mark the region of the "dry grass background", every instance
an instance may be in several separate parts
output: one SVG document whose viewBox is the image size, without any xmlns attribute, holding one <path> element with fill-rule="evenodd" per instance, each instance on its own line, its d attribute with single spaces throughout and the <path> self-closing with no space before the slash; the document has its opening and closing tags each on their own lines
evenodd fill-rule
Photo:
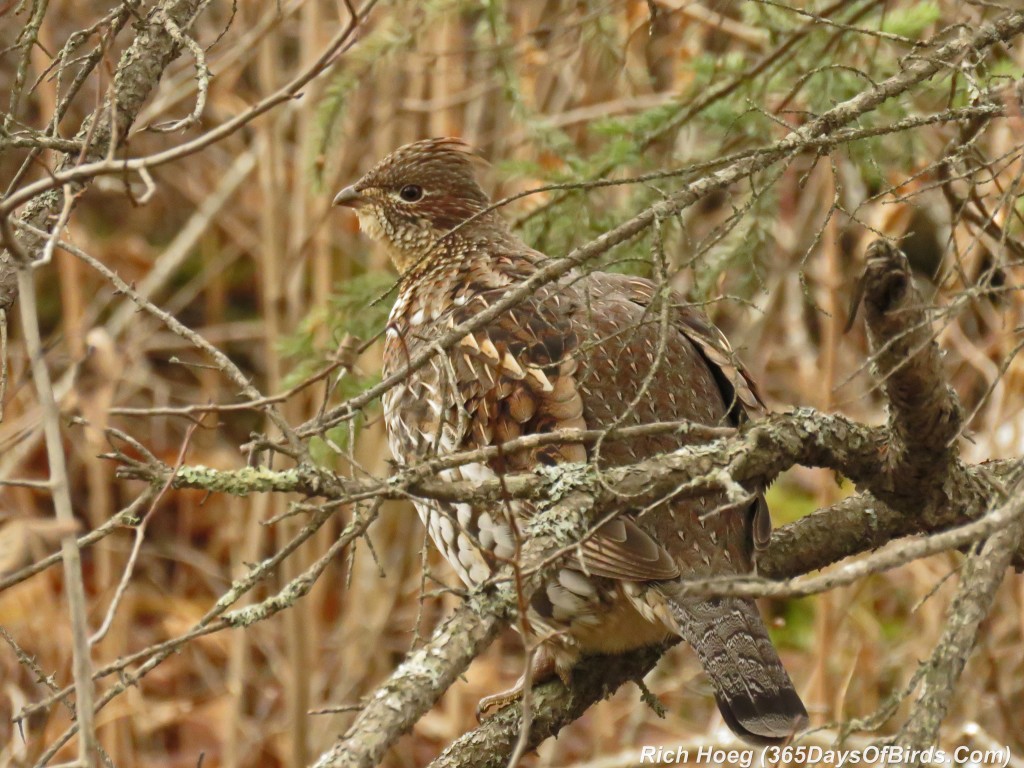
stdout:
<svg viewBox="0 0 1024 768">
<path fill-rule="evenodd" d="M 652 22 L 648 3 L 630 0 L 584 3 L 537 0 L 490 4 L 401 0 L 376 8 L 356 47 L 298 98 L 205 151 L 156 170 L 156 193 L 146 205 L 133 205 L 118 178 L 95 183 L 80 201 L 67 236 L 230 355 L 265 393 L 283 392 L 334 351 L 343 329 L 373 327 L 381 312 L 365 309 L 375 293 L 355 278 L 388 274 L 389 264 L 358 235 L 354 218 L 328 206 L 335 191 L 401 143 L 435 135 L 463 135 L 491 159 L 491 188 L 506 195 L 548 181 L 586 178 L 611 161 L 617 176 L 704 160 L 783 134 L 760 110 L 797 122 L 800 110 L 845 97 L 864 82 L 839 69 L 798 76 L 830 60 L 884 78 L 909 46 L 882 37 L 821 25 L 773 3 L 664 1 Z M 905 242 L 939 306 L 953 306 L 939 336 L 957 392 L 974 414 L 967 451 L 973 460 L 1024 454 L 1024 365 L 1018 355 L 1024 309 L 1012 256 L 965 221 L 952 219 L 932 166 L 957 131 L 936 125 L 821 160 L 801 156 L 755 195 L 747 187 L 692 208 L 667 236 L 676 285 L 692 294 L 737 297 L 709 306 L 775 407 L 809 405 L 877 423 L 884 417 L 867 373 L 862 330 L 842 331 L 868 229 L 829 208 L 838 200 L 857 220 Z M 219 766 L 301 766 L 346 726 L 350 713 L 306 715 L 307 710 L 359 702 L 458 599 L 423 577 L 422 562 L 447 585 L 456 580 L 432 550 L 422 556 L 423 530 L 410 506 L 392 503 L 353 553 L 333 565 L 305 600 L 266 622 L 193 640 L 98 713 L 99 737 L 116 766 Z M 134 308 L 83 263 L 61 251 L 37 276 L 49 363 L 60 380 L 75 509 L 84 529 L 96 528 L 139 494 L 140 485 L 115 478 L 101 427 L 116 425 L 173 465 L 190 423 L 181 417 L 120 415 L 115 409 L 232 402 L 238 392 L 178 337 Z M 940 634 L 961 557 L 947 553 L 815 598 L 768 605 L 783 655 L 817 725 L 868 715 L 905 685 Z M 292 535 L 299 523 L 262 524 L 287 508 L 288 499 L 171 492 L 153 509 L 137 566 L 108 634 L 92 649 L 96 667 L 187 631 L 237 576 Z M 218 125 L 279 86 L 313 58 L 347 17 L 343 5 L 315 0 L 213 3 L 195 27 L 214 73 L 202 125 Z M 647 680 L 668 711 L 661 720 L 628 687 L 523 761 L 534 766 L 629 765 L 628 748 L 721 734 L 720 720 L 694 657 L 677 647 Z M 994 741 L 1024 757 L 1024 583 L 1006 578 L 943 735 L 946 745 Z M 530 197 L 507 208 L 533 243 L 555 255 L 587 239 L 672 186 L 668 180 L 647 185 Z M 521 647 L 511 632 L 491 649 L 391 753 L 387 766 L 420 766 L 473 724 L 476 700 L 511 683 L 522 668 Z M 54 567 L 0 593 L 0 625 L 59 686 L 70 682 L 70 641 L 61 572 Z M 55 704 L 13 728 L 9 718 L 47 693 L 6 642 L 0 642 L 0 766 L 28 766 L 70 723 L 67 709 Z M 42 478 L 47 470 L 37 408 L 16 323 L 11 329 L 10 382 L 0 436 L 0 478 Z M 850 3 L 844 19 L 870 30 L 911 19 L 894 33 L 925 37 L 954 20 L 975 26 L 995 12 L 978 4 L 946 1 Z M 1011 209 L 1021 168 L 1019 121 L 989 125 L 977 152 L 999 160 L 994 180 L 975 186 L 1000 223 L 1020 237 Z M 140 129 L 192 110 L 196 91 L 193 63 L 184 55 L 171 65 L 129 141 L 134 156 L 171 145 L 182 138 Z M 239 446 L 264 425 L 252 411 L 206 417 L 188 441 L 186 462 L 226 468 L 245 463 Z M 777 68 L 641 148 L 639 139 L 670 123 L 674 104 L 693 104 L 807 23 L 811 33 Z M 84 551 L 91 627 L 100 625 L 126 563 L 135 534 L 126 527 Z M 31 60 L 30 81 L 41 74 L 72 31 L 88 26 L 106 10 L 104 3 L 52 0 Z M 845 493 L 826 472 L 793 471 L 771 491 L 775 522 L 790 520 Z M 343 510 L 245 603 L 270 593 L 325 549 L 348 518 Z M 380 476 L 389 471 L 381 423 L 371 408 L 353 447 L 361 466 Z M 49 496 L 38 488 L 8 485 L 0 494 L 2 508 L 37 522 L 52 515 Z M 56 102 L 55 82 L 42 79 L 18 119 L 32 126 L 44 125 Z M 903 113 L 946 109 L 949 79 L 904 99 Z M 282 408 L 293 424 L 315 415 L 324 391 L 319 385 L 292 396 Z M 987 74 L 1022 72 L 1024 46 L 1000 51 Z M 359 359 L 355 387 L 378 375 L 380 349 L 375 344 Z M 0 17 L 0 48 L 13 42 L 19 16 Z M 4 187 L 24 155 L 13 151 L 0 158 Z M 63 123 L 73 128 L 93 105 L 92 90 Z M 0 59 L 0 93 L 11 87 L 14 57 Z M 615 260 L 646 259 L 650 246 L 643 243 L 615 254 Z M 50 551 L 42 532 L 26 536 Z"/>
</svg>

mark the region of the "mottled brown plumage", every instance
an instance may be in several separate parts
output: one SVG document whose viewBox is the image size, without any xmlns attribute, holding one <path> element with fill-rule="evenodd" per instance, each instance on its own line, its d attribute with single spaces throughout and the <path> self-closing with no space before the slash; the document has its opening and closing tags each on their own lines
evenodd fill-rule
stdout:
<svg viewBox="0 0 1024 768">
<path fill-rule="evenodd" d="M 648 280 L 614 274 L 574 272 L 540 290 L 423 367 L 383 397 L 389 443 L 397 461 L 405 465 L 433 455 L 503 443 L 518 436 L 555 430 L 687 420 L 708 424 L 736 424 L 761 407 L 749 380 L 733 359 L 725 338 L 701 312 L 672 295 L 668 333 L 663 335 L 656 287 Z M 761 743 L 785 739 L 806 724 L 806 713 L 773 647 L 753 601 L 733 598 L 694 598 L 681 595 L 679 578 L 749 572 L 755 541 L 763 543 L 771 529 L 762 498 L 742 510 L 712 496 L 672 502 L 619 517 L 604 525 L 583 545 L 580 559 L 566 564 L 532 599 L 527 623 L 556 671 L 565 678 L 581 653 L 616 653 L 682 635 L 695 649 L 713 683 L 723 716 L 736 733 Z M 401 273 L 400 290 L 386 331 L 385 376 L 401 368 L 406 360 L 531 276 L 546 257 L 524 244 L 503 222 L 475 181 L 471 151 L 458 139 L 433 139 L 402 146 L 334 200 L 355 209 L 365 232 L 384 244 Z M 479 583 L 516 550 L 513 524 L 532 513 L 524 502 L 491 509 L 421 501 L 416 505 L 436 545 L 468 585 Z M 563 443 L 504 455 L 501 459 L 449 469 L 447 478 L 476 480 L 552 464 L 593 460 L 593 447 Z M 673 435 L 604 442 L 599 459 L 603 465 L 622 465 L 676 449 L 686 440 Z"/>
</svg>

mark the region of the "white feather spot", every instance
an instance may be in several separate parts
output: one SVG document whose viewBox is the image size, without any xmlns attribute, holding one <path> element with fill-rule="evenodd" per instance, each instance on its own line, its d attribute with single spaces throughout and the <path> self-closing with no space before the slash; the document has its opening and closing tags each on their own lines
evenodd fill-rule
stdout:
<svg viewBox="0 0 1024 768">
<path fill-rule="evenodd" d="M 573 593 L 582 597 L 594 597 L 596 594 L 596 590 L 590 579 L 578 571 L 570 569 L 563 569 L 559 571 L 558 580 L 563 587 Z"/>
<path fill-rule="evenodd" d="M 552 614 L 555 619 L 562 621 L 570 619 L 581 612 L 585 605 L 585 601 L 557 583 L 552 582 L 547 585 L 546 592 L 553 608 Z"/>
<path fill-rule="evenodd" d="M 456 545 L 458 552 L 458 558 L 466 568 L 470 568 L 473 564 L 479 560 L 480 555 L 471 541 L 464 533 L 458 533 Z"/>
<path fill-rule="evenodd" d="M 490 575 L 490 570 L 486 564 L 481 560 L 472 565 L 469 570 L 469 577 L 472 583 L 478 584 L 486 580 Z"/>
<path fill-rule="evenodd" d="M 498 557 L 505 558 L 510 558 L 514 555 L 516 550 L 515 541 L 510 528 L 507 524 L 499 523 L 493 528 L 493 533 L 496 543 L 494 552 Z"/>
<path fill-rule="evenodd" d="M 495 542 L 494 529 L 493 521 L 489 513 L 485 512 L 480 514 L 477 520 L 479 531 L 478 538 L 480 543 L 483 548 L 489 551 L 493 550 Z"/>
<path fill-rule="evenodd" d="M 456 539 L 455 530 L 451 520 L 446 517 L 441 515 L 437 515 L 437 528 L 440 540 L 444 542 L 449 546 L 453 545 Z M 436 534 L 434 538 L 439 538 Z"/>
</svg>

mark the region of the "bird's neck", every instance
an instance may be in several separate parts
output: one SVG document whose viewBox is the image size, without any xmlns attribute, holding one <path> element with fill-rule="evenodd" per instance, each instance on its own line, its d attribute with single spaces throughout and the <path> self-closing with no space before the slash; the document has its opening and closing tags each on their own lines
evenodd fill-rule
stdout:
<svg viewBox="0 0 1024 768">
<path fill-rule="evenodd" d="M 489 242 L 500 243 L 519 240 L 494 210 L 475 214 L 480 217 L 466 221 L 453 217 L 441 218 L 433 225 L 402 228 L 393 229 L 382 223 L 377 216 L 357 211 L 360 215 L 360 226 L 371 238 L 384 245 L 389 257 L 403 280 L 431 271 L 459 257 L 462 252 L 487 246 Z"/>
<path fill-rule="evenodd" d="M 402 271 L 398 298 L 391 314 L 391 323 L 414 327 L 437 319 L 453 307 L 465 306 L 471 298 L 491 291 L 505 289 L 526 279 L 533 274 L 542 255 L 528 247 L 519 237 L 505 227 L 487 232 L 453 232 Z"/>
</svg>

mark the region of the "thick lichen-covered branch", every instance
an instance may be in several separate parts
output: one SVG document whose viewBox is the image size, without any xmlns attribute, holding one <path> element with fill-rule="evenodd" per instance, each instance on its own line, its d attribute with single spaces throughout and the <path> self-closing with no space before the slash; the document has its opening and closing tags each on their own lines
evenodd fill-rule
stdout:
<svg viewBox="0 0 1024 768">
<path fill-rule="evenodd" d="M 886 240 L 876 240 L 868 248 L 863 282 L 866 327 L 874 352 L 872 360 L 889 406 L 890 439 L 887 446 L 888 474 L 909 489 L 912 496 L 928 505 L 936 504 L 935 496 L 944 493 L 944 480 L 957 469 L 958 455 L 956 442 L 962 423 L 962 412 L 956 395 L 946 382 L 932 325 L 921 297 L 914 285 L 908 260 L 900 250 Z M 892 492 L 899 495 L 901 488 L 894 483 Z"/>
<path fill-rule="evenodd" d="M 561 729 L 581 716 L 590 706 L 608 697 L 624 684 L 642 679 L 655 665 L 666 649 L 662 647 L 648 647 L 617 656 L 594 656 L 583 659 L 573 670 L 572 687 L 568 689 L 556 679 L 534 687 L 531 692 L 532 717 L 526 747 L 532 749 L 549 737 L 557 735 Z M 515 706 L 506 708 L 454 742 L 431 764 L 428 768 L 506 768 L 508 757 L 519 743 L 521 724 L 521 708 Z"/>
<path fill-rule="evenodd" d="M 859 494 L 775 532 L 770 548 L 759 555 L 760 572 L 772 577 L 787 577 L 814 570 L 906 535 L 933 531 L 979 518 L 989 506 L 992 477 L 1003 473 L 1004 463 L 972 468 L 955 462 L 947 484 L 956 504 L 941 496 L 930 501 L 892 473 L 896 470 L 885 462 L 888 430 L 861 425 L 840 416 L 822 414 L 809 408 L 789 413 L 773 414 L 735 434 L 627 466 L 598 470 L 587 466 L 566 466 L 479 482 L 442 480 L 414 466 L 388 479 L 352 479 L 309 465 L 278 471 L 259 468 L 224 470 L 190 466 L 178 468 L 171 486 L 242 495 L 266 492 L 285 492 L 324 497 L 334 501 L 355 501 L 371 498 L 405 499 L 416 497 L 452 502 L 495 503 L 507 497 L 549 501 L 572 473 L 573 489 L 587 496 L 605 513 L 662 499 L 668 494 L 695 496 L 721 491 L 724 484 L 752 487 L 770 482 L 780 473 L 797 464 L 830 468 L 856 482 Z M 135 463 L 120 470 L 123 476 L 146 479 L 157 488 L 167 481 L 172 468 Z M 472 450 L 459 457 L 464 464 L 479 459 Z"/>
<path fill-rule="evenodd" d="M 478 590 L 447 619 L 424 646 L 410 653 L 390 677 L 378 687 L 348 731 L 316 761 L 316 768 L 339 768 L 346 766 L 369 768 L 376 765 L 397 738 L 407 732 L 469 665 L 475 657 L 487 647 L 508 620 L 516 599 L 512 585 L 507 582 L 498 588 Z"/>
<path fill-rule="evenodd" d="M 217 470 L 204 467 L 180 467 L 171 481 L 171 486 L 245 495 L 267 491 L 292 492 L 323 496 L 340 501 L 353 501 L 372 496 L 403 498 L 414 496 L 452 502 L 492 503 L 507 498 L 523 498 L 538 501 L 550 500 L 572 475 L 573 488 L 591 491 L 597 504 L 636 505 L 654 501 L 671 492 L 684 496 L 700 496 L 731 483 L 754 486 L 771 480 L 796 463 L 833 468 L 856 481 L 870 485 L 880 470 L 879 445 L 885 434 L 840 416 L 823 414 L 807 408 L 787 413 L 774 414 L 729 437 L 723 437 L 706 444 L 690 446 L 628 466 L 600 469 L 587 465 L 563 465 L 531 473 L 510 474 L 498 479 L 478 482 L 440 480 L 413 467 L 386 480 L 345 478 L 322 468 L 305 465 L 279 472 L 263 469 Z M 119 471 L 121 476 L 142 479 L 158 485 L 168 482 L 172 467 L 133 462 Z M 465 452 L 462 464 L 478 460 L 477 452 Z"/>
</svg>

